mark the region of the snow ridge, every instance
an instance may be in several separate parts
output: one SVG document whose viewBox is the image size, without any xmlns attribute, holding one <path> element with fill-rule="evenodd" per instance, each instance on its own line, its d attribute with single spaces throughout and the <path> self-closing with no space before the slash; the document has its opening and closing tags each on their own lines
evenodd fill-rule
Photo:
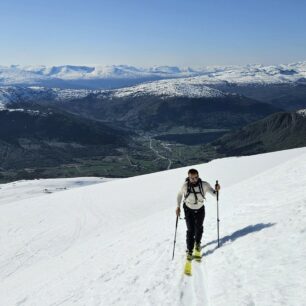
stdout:
<svg viewBox="0 0 306 306">
<path fill-rule="evenodd" d="M 97 96 L 97 98 L 113 98 L 132 97 L 148 95 L 160 96 L 164 98 L 169 97 L 189 97 L 193 98 L 198 97 L 216 98 L 225 96 L 225 93 L 215 89 L 205 86 L 201 81 L 196 78 L 189 78 L 185 79 L 173 79 L 150 82 L 125 88 L 110 90 L 71 89 L 48 88 L 36 86 L 25 87 L 15 86 L 4 86 L 0 87 L 0 104 L 4 105 L 13 102 L 19 102 L 51 100 L 58 101 L 68 101 L 76 99 L 81 99 L 91 95 Z"/>
<path fill-rule="evenodd" d="M 222 97 L 226 95 L 219 90 L 214 89 L 204 85 L 202 81 L 198 78 L 195 77 L 193 78 L 174 79 L 168 80 L 164 80 L 146 83 L 130 87 L 119 89 L 112 92 L 114 97 L 140 96 L 149 94 L 152 95 L 168 97 L 174 96 L 179 97 L 189 97 L 193 98 L 204 97 Z"/>
</svg>

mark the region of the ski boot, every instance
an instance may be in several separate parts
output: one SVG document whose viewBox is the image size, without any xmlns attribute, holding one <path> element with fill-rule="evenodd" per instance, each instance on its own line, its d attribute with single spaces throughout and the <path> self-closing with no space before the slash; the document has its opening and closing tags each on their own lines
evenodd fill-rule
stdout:
<svg viewBox="0 0 306 306">
<path fill-rule="evenodd" d="M 193 252 L 193 257 L 196 261 L 201 262 L 202 256 L 201 251 L 201 247 L 200 243 L 195 243 L 195 244 Z"/>
</svg>

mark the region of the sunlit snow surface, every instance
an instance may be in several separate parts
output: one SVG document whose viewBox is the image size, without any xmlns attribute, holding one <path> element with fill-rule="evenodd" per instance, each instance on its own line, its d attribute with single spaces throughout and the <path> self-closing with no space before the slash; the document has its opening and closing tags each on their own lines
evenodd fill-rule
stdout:
<svg viewBox="0 0 306 306">
<path fill-rule="evenodd" d="M 217 159 L 209 163 L 191 166 L 198 168 L 201 178 L 213 184 L 217 178 L 221 184 L 220 201 L 220 229 L 221 247 L 216 249 L 216 198 L 207 196 L 203 241 L 203 263 L 193 262 L 193 277 L 183 276 L 186 227 L 183 220 L 179 220 L 175 257 L 171 262 L 174 235 L 176 196 L 185 179 L 188 167 L 122 179 L 51 193 L 40 192 L 46 185 L 41 185 L 39 196 L 17 200 L 21 190 L 16 187 L 15 199 L 4 193 L 0 208 L 0 233 L 1 241 L 0 264 L 0 304 L 5 306 L 18 305 L 172 305 L 267 305 L 304 305 L 306 297 L 306 249 L 305 245 L 306 237 L 306 148 L 295 149 L 245 157 Z M 22 199 L 26 192 L 22 191 Z"/>
<path fill-rule="evenodd" d="M 44 194 L 48 194 L 60 191 L 68 190 L 74 188 L 96 184 L 104 182 L 108 182 L 115 179 L 99 177 L 77 177 L 75 178 L 67 178 L 47 179 L 25 180 L 16 181 L 4 184 L 0 184 L 0 190 L 1 194 L 0 201 L 0 205 L 5 204 L 19 200 L 29 198 L 40 196 Z"/>
</svg>

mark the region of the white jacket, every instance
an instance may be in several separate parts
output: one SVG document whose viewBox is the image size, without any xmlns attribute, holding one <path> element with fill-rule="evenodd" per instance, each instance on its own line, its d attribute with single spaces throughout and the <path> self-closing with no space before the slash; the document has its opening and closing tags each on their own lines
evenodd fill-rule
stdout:
<svg viewBox="0 0 306 306">
<path fill-rule="evenodd" d="M 185 198 L 185 197 L 187 193 L 188 183 L 186 180 L 177 195 L 177 207 L 180 207 L 183 196 L 184 196 L 184 202 L 186 206 L 192 209 L 198 209 L 204 206 L 205 194 L 208 192 L 213 195 L 217 195 L 215 191 L 208 182 L 202 181 L 202 189 L 204 194 L 204 198 L 200 192 L 200 188 L 199 185 L 195 186 L 194 189 L 196 193 L 198 200 L 196 204 L 196 199 L 194 194 L 192 190 L 186 199 Z"/>
</svg>

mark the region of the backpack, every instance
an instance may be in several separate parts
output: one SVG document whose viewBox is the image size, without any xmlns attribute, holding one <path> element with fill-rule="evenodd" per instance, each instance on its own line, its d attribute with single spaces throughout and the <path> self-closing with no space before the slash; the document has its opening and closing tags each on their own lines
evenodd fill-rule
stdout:
<svg viewBox="0 0 306 306">
<path fill-rule="evenodd" d="M 199 192 L 196 192 L 193 185 L 190 182 L 189 178 L 188 176 L 185 180 L 185 182 L 189 182 L 187 184 L 187 192 L 185 196 L 184 200 L 186 200 L 190 193 L 193 192 L 195 196 L 196 201 L 196 205 L 198 200 L 197 193 L 200 193 L 205 200 L 204 193 L 202 183 L 202 182 L 201 178 L 198 178 L 198 180 L 197 185 L 194 186 L 199 186 Z"/>
</svg>

